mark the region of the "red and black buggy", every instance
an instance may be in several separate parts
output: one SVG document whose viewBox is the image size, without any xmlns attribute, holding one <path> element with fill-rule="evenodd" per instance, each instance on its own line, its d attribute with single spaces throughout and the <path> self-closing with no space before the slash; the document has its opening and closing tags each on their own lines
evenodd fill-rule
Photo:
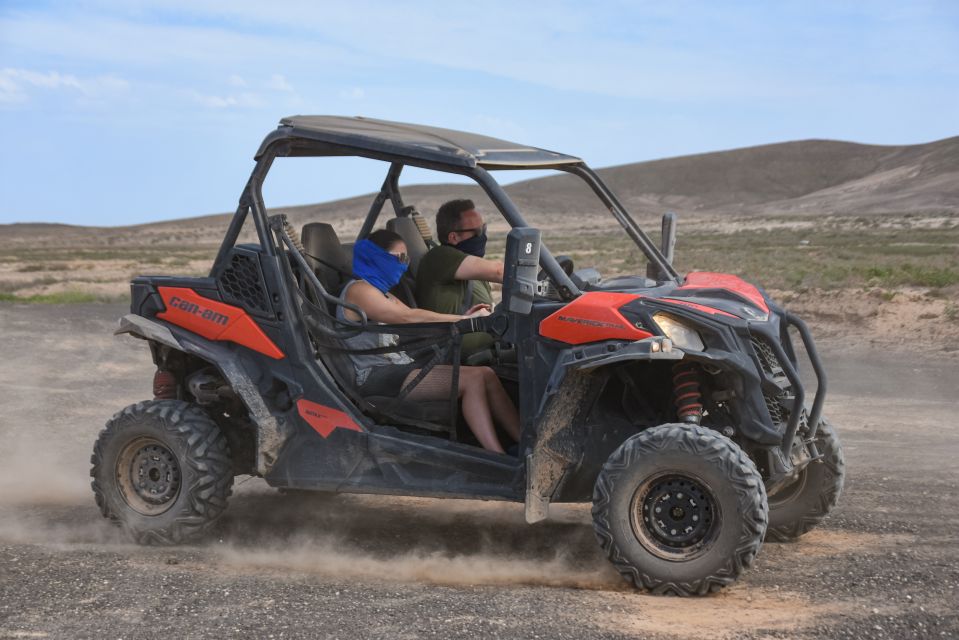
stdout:
<svg viewBox="0 0 959 640">
<path fill-rule="evenodd" d="M 753 285 L 731 274 L 677 272 L 671 264 L 675 230 L 672 215 L 664 216 L 662 249 L 656 247 L 592 169 L 575 157 L 469 133 L 362 118 L 298 116 L 286 118 L 264 139 L 236 211 L 208 277 L 142 276 L 132 280 L 130 309 L 117 331 L 146 340 L 156 364 L 152 398 L 119 411 L 100 434 L 92 456 L 93 489 L 99 509 L 142 543 L 176 544 L 202 535 L 224 511 L 235 475 L 254 475 L 281 489 L 523 501 L 529 523 L 545 519 L 551 502 L 591 502 L 595 533 L 610 562 L 636 586 L 659 593 L 706 594 L 732 582 L 752 563 L 764 539 L 793 540 L 821 521 L 836 504 L 844 481 L 843 455 L 835 429 L 821 416 L 827 381 L 806 325 Z M 276 157 L 356 156 L 385 162 L 386 176 L 356 239 L 382 224 L 403 236 L 415 265 L 433 241 L 427 222 L 401 195 L 398 179 L 405 166 L 458 174 L 476 181 L 511 228 L 506 243 L 502 300 L 487 317 L 446 324 L 379 326 L 337 295 L 350 276 L 350 243 L 341 242 L 331 225 L 312 221 L 298 234 L 283 215 L 269 215 L 261 187 Z M 361 397 L 356 390 L 344 340 L 365 330 L 400 336 L 395 348 L 427 355 L 427 366 L 459 363 L 462 335 L 482 331 L 492 336 L 492 348 L 469 359 L 492 367 L 516 401 L 523 426 L 518 457 L 484 451 L 462 426 L 452 386 L 450 401 L 409 403 L 402 388 L 392 397 Z M 495 170 L 559 170 L 583 180 L 646 258 L 647 274 L 612 278 L 553 256 L 493 176 Z M 817 380 L 815 394 L 806 393 L 792 336 L 797 335 Z M 362 318 L 355 322 L 337 319 L 337 306 L 351 307 Z M 254 242 L 240 242 L 242 228 L 252 223 Z M 414 305 L 407 281 L 394 292 Z"/>
</svg>

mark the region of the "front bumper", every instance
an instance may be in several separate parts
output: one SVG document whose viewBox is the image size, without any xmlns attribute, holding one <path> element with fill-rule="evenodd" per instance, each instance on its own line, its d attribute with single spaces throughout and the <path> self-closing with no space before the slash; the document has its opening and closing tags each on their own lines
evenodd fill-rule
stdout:
<svg viewBox="0 0 959 640">
<path fill-rule="evenodd" d="M 724 312 L 712 313 L 706 308 L 677 308 L 671 301 L 643 298 L 620 309 L 626 318 L 657 333 L 662 333 L 652 317 L 658 312 L 665 312 L 679 317 L 696 328 L 706 345 L 705 350 L 684 350 L 686 358 L 699 362 L 708 370 L 720 369 L 729 374 L 719 385 L 730 393 L 728 403 L 735 426 L 748 439 L 764 447 L 780 448 L 787 470 L 791 465 L 788 460 L 798 434 L 802 431 L 805 441 L 814 438 L 817 430 L 827 387 L 826 376 L 814 342 L 807 326 L 801 319 L 769 301 L 768 313 L 757 319 L 747 319 Z M 807 415 L 805 404 L 808 396 L 798 372 L 798 361 L 790 334 L 790 328 L 795 328 L 807 353 L 816 377 L 816 393 Z"/>
<path fill-rule="evenodd" d="M 806 436 L 811 446 L 816 434 L 821 417 L 827 386 L 827 378 L 809 329 L 801 319 L 789 312 L 781 311 L 780 340 L 768 340 L 764 343 L 773 350 L 784 375 L 788 382 L 793 399 L 792 405 L 783 435 L 783 439 L 781 447 L 784 453 L 790 452 L 805 411 L 805 389 L 797 370 L 798 361 L 791 347 L 788 354 L 782 343 L 791 345 L 788 333 L 789 327 L 795 327 L 800 337 L 815 374 L 817 386 L 813 402 L 807 417 L 807 426 Z M 818 456 L 817 452 L 813 451 L 813 457 Z"/>
</svg>

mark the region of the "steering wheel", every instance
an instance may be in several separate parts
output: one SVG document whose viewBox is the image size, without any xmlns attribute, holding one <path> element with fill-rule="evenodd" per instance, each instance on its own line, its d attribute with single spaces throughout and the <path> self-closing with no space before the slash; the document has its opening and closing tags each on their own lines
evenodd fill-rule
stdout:
<svg viewBox="0 0 959 640">
<path fill-rule="evenodd" d="M 560 255 L 555 258 L 557 262 L 566 274 L 566 275 L 571 276 L 575 270 L 572 258 L 566 255 Z M 545 269 L 540 269 L 536 278 L 540 281 L 545 280 L 549 277 Z"/>
</svg>

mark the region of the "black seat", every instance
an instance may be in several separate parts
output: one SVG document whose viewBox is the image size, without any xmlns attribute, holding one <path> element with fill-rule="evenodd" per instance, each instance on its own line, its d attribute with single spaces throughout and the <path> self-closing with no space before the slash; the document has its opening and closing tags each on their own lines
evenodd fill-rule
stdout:
<svg viewBox="0 0 959 640">
<path fill-rule="evenodd" d="M 421 235 L 419 230 L 414 220 L 408 217 L 397 217 L 387 221 L 386 228 L 400 235 L 407 247 L 407 252 L 410 259 L 409 273 L 415 278 L 420 260 L 428 252 L 429 248 Z"/>
<path fill-rule="evenodd" d="M 329 223 L 313 222 L 303 226 L 301 234 L 302 243 L 306 252 L 305 258 L 328 293 L 336 295 L 342 287 L 352 276 L 351 262 L 341 244 L 333 227 Z"/>
</svg>

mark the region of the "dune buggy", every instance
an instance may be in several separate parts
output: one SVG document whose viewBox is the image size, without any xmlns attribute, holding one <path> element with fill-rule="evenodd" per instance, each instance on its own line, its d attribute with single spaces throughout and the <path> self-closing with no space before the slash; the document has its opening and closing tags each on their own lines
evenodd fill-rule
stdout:
<svg viewBox="0 0 959 640">
<path fill-rule="evenodd" d="M 287 118 L 262 141 L 253 171 L 208 277 L 142 276 L 131 281 L 131 309 L 116 331 L 146 340 L 156 364 L 152 398 L 119 411 L 100 434 L 92 454 L 92 484 L 99 509 L 142 543 L 172 544 L 194 538 L 208 529 L 225 509 L 235 475 L 252 474 L 281 489 L 506 500 L 524 503 L 527 522 L 543 521 L 552 502 L 591 502 L 595 533 L 610 562 L 634 585 L 657 593 L 706 594 L 732 582 L 752 563 L 764 539 L 793 540 L 821 521 L 836 504 L 844 479 L 843 455 L 835 429 L 821 416 L 827 380 L 805 323 L 773 302 L 763 291 L 736 276 L 714 273 L 678 274 L 672 264 L 674 218 L 665 215 L 661 251 L 644 233 L 597 175 L 579 158 L 469 133 L 361 118 L 299 116 Z M 510 226 L 506 244 L 502 298 L 489 317 L 436 324 L 385 326 L 366 321 L 337 320 L 338 291 L 351 276 L 349 250 L 328 223 L 311 222 L 298 233 L 284 215 L 269 215 L 260 188 L 276 157 L 355 156 L 383 161 L 389 169 L 356 238 L 363 238 L 375 228 L 388 201 L 393 208 L 385 224 L 404 237 L 415 265 L 433 241 L 428 223 L 401 196 L 398 179 L 406 165 L 458 174 L 475 179 Z M 362 397 L 357 391 L 343 340 L 362 330 L 399 336 L 395 348 L 429 355 L 428 367 L 441 362 L 459 366 L 461 336 L 482 331 L 493 339 L 480 361 L 495 371 L 517 402 L 523 427 L 516 456 L 483 451 L 463 428 L 452 387 L 450 402 L 405 402 L 406 387 L 390 397 Z M 491 174 L 497 170 L 554 169 L 583 179 L 643 254 L 649 268 L 645 275 L 608 278 L 553 256 Z M 818 382 L 809 404 L 791 334 L 798 334 Z M 240 242 L 241 230 L 252 219 L 255 242 Z M 403 282 L 396 294 L 415 304 Z"/>
</svg>

